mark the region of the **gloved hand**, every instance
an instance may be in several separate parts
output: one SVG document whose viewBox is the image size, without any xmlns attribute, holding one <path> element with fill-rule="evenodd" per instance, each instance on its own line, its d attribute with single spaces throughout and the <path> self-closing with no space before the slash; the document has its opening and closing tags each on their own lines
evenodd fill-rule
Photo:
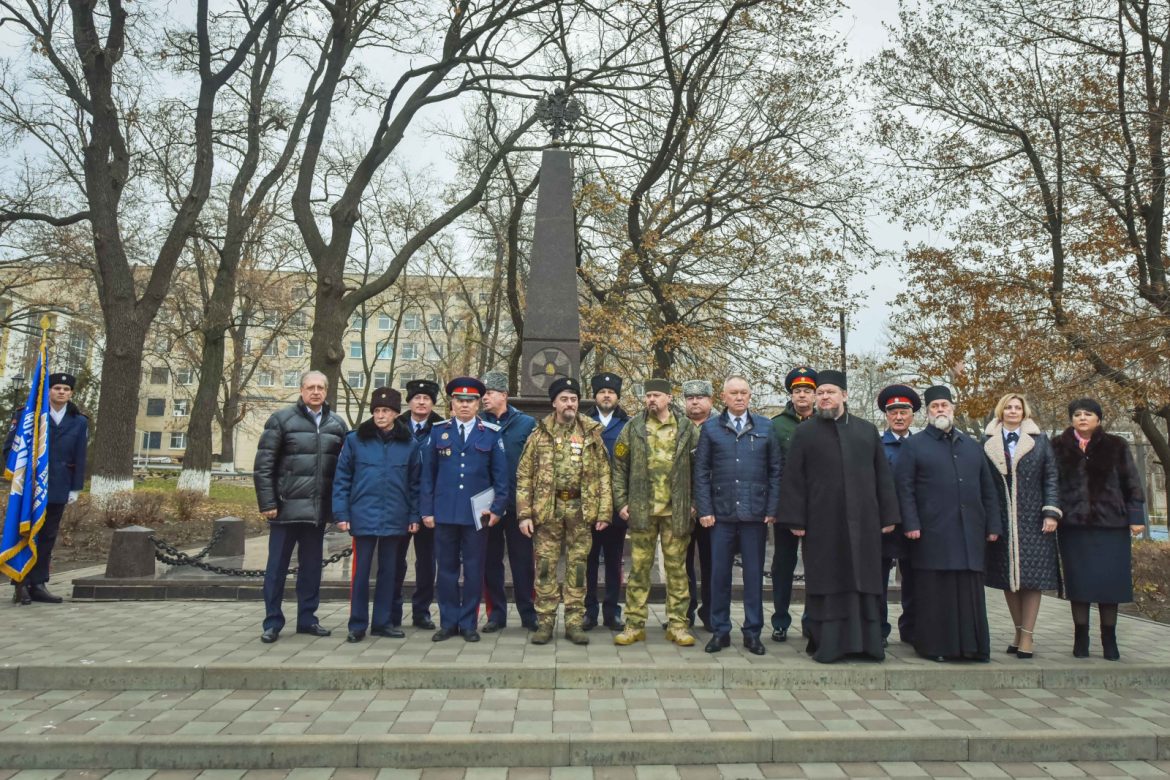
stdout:
<svg viewBox="0 0 1170 780">
<path fill-rule="evenodd" d="M 80 494 L 80 491 L 70 491 L 67 501 L 67 504 L 71 504 L 76 502 Z"/>
</svg>

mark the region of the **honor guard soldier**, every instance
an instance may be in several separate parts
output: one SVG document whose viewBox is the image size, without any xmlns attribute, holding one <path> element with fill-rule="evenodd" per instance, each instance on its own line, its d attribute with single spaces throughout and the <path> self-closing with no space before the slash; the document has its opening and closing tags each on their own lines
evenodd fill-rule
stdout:
<svg viewBox="0 0 1170 780">
<path fill-rule="evenodd" d="M 901 533 L 882 535 L 882 565 L 886 584 L 882 604 L 883 635 L 887 642 L 892 629 L 888 619 L 888 583 L 890 572 L 898 561 L 901 578 L 901 600 L 902 612 L 898 620 L 901 641 L 910 644 L 912 640 L 914 618 L 913 599 L 913 574 L 908 557 L 908 548 Z M 910 430 L 914 417 L 921 407 L 921 399 L 913 389 L 903 384 L 896 384 L 882 389 L 877 399 L 878 408 L 886 415 L 888 426 L 881 438 L 887 459 L 892 471 L 896 465 L 898 455 L 904 443 L 912 435 Z"/>
<path fill-rule="evenodd" d="M 76 381 L 73 375 L 66 373 L 53 373 L 48 376 L 50 406 L 49 413 L 49 463 L 48 492 L 44 523 L 36 534 L 37 560 L 23 582 L 15 584 L 14 601 L 23 605 L 33 602 L 60 604 L 63 599 L 47 590 L 52 554 L 65 506 L 76 501 L 84 484 L 88 431 L 88 419 L 71 400 Z M 6 461 L 17 431 L 15 424 L 9 432 L 3 454 Z"/>
<path fill-rule="evenodd" d="M 446 391 L 451 400 L 452 419 L 433 425 L 428 442 L 423 445 L 423 464 L 420 496 L 423 525 L 434 528 L 438 566 L 437 591 L 440 613 L 440 627 L 431 638 L 441 642 L 460 633 L 467 642 L 479 642 L 478 613 L 483 590 L 485 557 L 489 527 L 497 524 L 508 506 L 510 482 L 506 454 L 500 435 L 476 417 L 486 386 L 473 377 L 458 377 L 447 384 Z M 475 508 L 485 494 L 489 494 L 485 512 Z"/>
<path fill-rule="evenodd" d="M 403 620 L 403 587 L 406 573 L 408 548 L 413 543 L 415 558 L 415 583 L 411 601 L 413 627 L 429 630 L 436 629 L 430 614 L 436 581 L 434 529 L 422 526 L 399 547 L 396 571 L 396 579 L 391 617 L 392 626 L 399 627 Z M 432 380 L 418 379 L 407 382 L 405 397 L 409 410 L 406 424 L 416 441 L 423 442 L 427 440 L 433 425 L 444 420 L 433 410 L 440 391 L 439 385 Z"/>
</svg>

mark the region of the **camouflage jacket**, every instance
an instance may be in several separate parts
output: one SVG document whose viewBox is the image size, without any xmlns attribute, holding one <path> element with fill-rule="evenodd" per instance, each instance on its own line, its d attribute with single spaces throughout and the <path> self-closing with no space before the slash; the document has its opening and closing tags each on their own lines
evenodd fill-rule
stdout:
<svg viewBox="0 0 1170 780">
<path fill-rule="evenodd" d="M 632 531 L 645 530 L 648 524 L 652 490 L 649 474 L 649 449 L 646 412 L 642 411 L 631 418 L 619 437 L 614 449 L 613 488 L 615 509 L 629 505 L 629 526 Z M 676 438 L 673 462 L 669 478 L 672 516 L 671 529 L 676 536 L 689 535 L 693 529 L 692 506 L 692 456 L 699 439 L 699 430 L 680 410 L 672 408 L 678 430 Z"/>
<path fill-rule="evenodd" d="M 555 505 L 554 465 L 556 444 L 553 432 L 554 415 L 550 414 L 540 421 L 527 441 L 517 469 L 516 507 L 518 521 L 530 520 L 536 525 L 552 520 Z M 610 522 L 612 515 L 611 475 L 608 454 L 602 438 L 602 426 L 584 415 L 578 415 L 577 424 L 585 436 L 582 454 L 581 502 L 583 521 L 590 525 Z"/>
</svg>

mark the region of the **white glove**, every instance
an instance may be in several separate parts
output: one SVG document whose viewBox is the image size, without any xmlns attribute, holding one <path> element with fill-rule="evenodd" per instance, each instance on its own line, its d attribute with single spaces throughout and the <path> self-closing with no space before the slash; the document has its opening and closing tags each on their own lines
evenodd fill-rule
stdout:
<svg viewBox="0 0 1170 780">
<path fill-rule="evenodd" d="M 71 504 L 77 501 L 81 491 L 70 491 L 66 504 Z"/>
</svg>

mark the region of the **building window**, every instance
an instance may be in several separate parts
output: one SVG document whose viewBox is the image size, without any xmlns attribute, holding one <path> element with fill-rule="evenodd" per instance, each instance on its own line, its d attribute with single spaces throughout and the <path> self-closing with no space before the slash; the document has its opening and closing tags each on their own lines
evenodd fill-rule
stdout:
<svg viewBox="0 0 1170 780">
<path fill-rule="evenodd" d="M 443 318 L 441 314 L 431 314 L 428 319 L 428 329 L 432 331 L 439 331 L 443 329 Z"/>
<path fill-rule="evenodd" d="M 283 374 L 283 386 L 289 388 L 298 387 L 300 379 L 300 372 L 294 370 L 290 371 L 285 371 Z"/>
<path fill-rule="evenodd" d="M 349 347 L 349 357 L 359 359 L 363 357 L 363 343 L 360 341 L 351 341 Z"/>
<path fill-rule="evenodd" d="M 151 384 L 165 384 L 169 383 L 170 376 L 168 367 L 163 366 L 161 367 L 155 367 L 151 368 L 150 381 Z"/>
<path fill-rule="evenodd" d="M 378 316 L 378 328 L 382 331 L 389 331 L 393 329 L 393 320 L 389 315 L 383 314 Z"/>
<path fill-rule="evenodd" d="M 417 344 L 408 342 L 401 345 L 401 358 L 404 360 L 415 360 L 419 358 Z"/>
<path fill-rule="evenodd" d="M 270 387 L 274 386 L 274 373 L 271 371 L 259 371 L 257 374 L 257 382 L 259 387 Z"/>
<path fill-rule="evenodd" d="M 175 380 L 178 385 L 190 385 L 194 383 L 194 375 L 195 373 L 193 368 L 188 367 L 175 370 Z"/>
<path fill-rule="evenodd" d="M 361 330 L 364 325 L 364 320 L 362 316 L 358 313 L 354 313 L 351 318 L 350 327 L 353 330 Z"/>
<path fill-rule="evenodd" d="M 290 339 L 287 344 L 286 357 L 303 357 L 304 353 L 304 344 L 303 340 L 297 339 Z"/>
<path fill-rule="evenodd" d="M 297 311 L 289 318 L 289 324 L 294 327 L 305 327 L 308 323 L 308 318 L 306 313 L 302 311 Z"/>
<path fill-rule="evenodd" d="M 151 398 L 147 400 L 146 407 L 146 416 L 151 417 L 162 417 L 165 413 L 165 399 L 159 398 Z"/>
<path fill-rule="evenodd" d="M 435 344 L 430 344 L 427 349 L 427 359 L 432 360 L 442 360 L 444 351 L 443 345 Z"/>
<path fill-rule="evenodd" d="M 276 357 L 278 353 L 278 347 L 275 337 L 266 343 L 262 354 L 266 357 Z"/>
<path fill-rule="evenodd" d="M 403 327 L 408 331 L 417 331 L 422 329 L 422 315 L 415 313 L 410 314 L 406 314 L 403 320 Z"/>
<path fill-rule="evenodd" d="M 374 372 L 373 379 L 375 387 L 390 387 L 390 376 L 389 372 Z"/>
<path fill-rule="evenodd" d="M 490 300 L 490 294 L 487 292 L 480 292 L 478 295 L 479 303 L 488 303 Z"/>
<path fill-rule="evenodd" d="M 393 359 L 394 353 L 393 343 L 388 340 L 380 343 L 377 348 L 377 360 L 389 360 Z"/>
<path fill-rule="evenodd" d="M 349 371 L 347 375 L 347 382 L 350 387 L 356 389 L 364 388 L 366 375 L 360 371 Z"/>
<path fill-rule="evenodd" d="M 142 441 L 142 449 L 151 450 L 151 449 L 156 450 L 161 449 L 162 434 L 159 430 L 152 432 L 143 432 Z"/>
<path fill-rule="evenodd" d="M 173 402 L 172 412 L 173 416 L 180 417 L 184 417 L 189 415 L 190 401 L 189 399 L 175 399 Z"/>
<path fill-rule="evenodd" d="M 172 432 L 168 435 L 170 440 L 169 445 L 169 449 L 185 449 L 187 445 L 186 441 L 187 437 L 186 432 Z"/>
</svg>

